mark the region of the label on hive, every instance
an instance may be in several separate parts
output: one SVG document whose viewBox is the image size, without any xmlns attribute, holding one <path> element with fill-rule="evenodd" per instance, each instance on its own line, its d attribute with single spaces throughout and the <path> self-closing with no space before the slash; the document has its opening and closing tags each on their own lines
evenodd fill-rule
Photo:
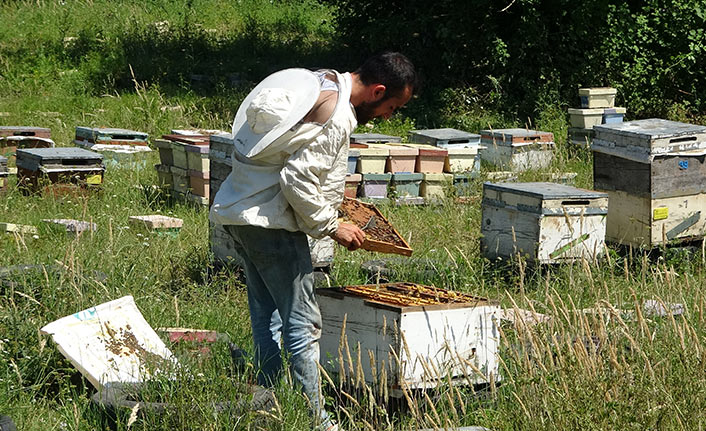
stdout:
<svg viewBox="0 0 706 431">
<path fill-rule="evenodd" d="M 657 208 L 653 210 L 653 220 L 657 221 L 658 220 L 662 220 L 667 219 L 669 214 L 667 206 L 662 208 Z"/>
<path fill-rule="evenodd" d="M 86 182 L 87 184 L 96 185 L 100 185 L 102 181 L 102 176 L 98 174 L 93 174 L 95 175 L 90 175 L 86 177 Z"/>
</svg>

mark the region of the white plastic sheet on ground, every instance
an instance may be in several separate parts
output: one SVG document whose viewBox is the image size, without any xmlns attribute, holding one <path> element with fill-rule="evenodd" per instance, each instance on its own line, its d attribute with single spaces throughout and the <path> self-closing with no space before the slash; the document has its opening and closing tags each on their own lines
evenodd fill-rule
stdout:
<svg viewBox="0 0 706 431">
<path fill-rule="evenodd" d="M 42 333 L 51 335 L 63 355 L 99 390 L 114 383 L 137 383 L 145 381 L 157 374 L 171 373 L 177 364 L 176 359 L 144 318 L 137 307 L 132 296 L 127 296 L 81 311 L 48 324 L 41 329 Z"/>
</svg>

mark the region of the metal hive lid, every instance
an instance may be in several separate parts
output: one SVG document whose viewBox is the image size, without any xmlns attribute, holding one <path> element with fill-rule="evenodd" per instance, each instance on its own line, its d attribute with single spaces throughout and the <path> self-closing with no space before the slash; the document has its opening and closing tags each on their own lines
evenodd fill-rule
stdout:
<svg viewBox="0 0 706 431">
<path fill-rule="evenodd" d="M 480 139 L 480 135 L 456 129 L 450 128 L 440 128 L 438 129 L 427 129 L 413 130 L 411 134 L 430 137 L 437 140 L 448 140 L 463 139 L 476 140 Z"/>
<path fill-rule="evenodd" d="M 19 149 L 17 151 L 17 158 L 22 159 L 24 158 L 37 160 L 41 163 L 45 163 L 57 160 L 71 159 L 90 160 L 94 160 L 98 163 L 102 162 L 103 156 L 99 153 L 76 147 L 55 147 L 53 148 L 41 148 Z"/>
<path fill-rule="evenodd" d="M 606 193 L 573 187 L 568 185 L 545 182 L 509 183 L 496 183 L 484 182 L 484 189 L 494 190 L 498 191 L 524 195 L 540 198 L 544 200 L 561 199 L 568 199 L 579 198 L 586 199 L 605 198 L 609 196 Z"/>
<path fill-rule="evenodd" d="M 391 142 L 393 143 L 397 143 L 401 142 L 401 137 L 397 136 L 389 135 L 374 133 L 354 133 L 350 135 L 350 141 L 356 143 L 374 143 L 378 142 L 383 143 Z"/>
<path fill-rule="evenodd" d="M 486 129 L 480 131 L 481 135 L 486 135 L 498 138 L 503 138 L 504 136 L 513 137 L 527 137 L 539 135 L 547 135 L 551 133 L 549 132 L 539 131 L 535 130 L 520 128 L 509 128 L 507 129 Z"/>
<path fill-rule="evenodd" d="M 661 119 L 654 118 L 611 124 L 605 124 L 593 126 L 597 138 L 603 138 L 616 135 L 633 137 L 650 141 L 662 138 L 671 138 L 702 133 L 706 133 L 706 126 L 697 125 Z"/>
</svg>

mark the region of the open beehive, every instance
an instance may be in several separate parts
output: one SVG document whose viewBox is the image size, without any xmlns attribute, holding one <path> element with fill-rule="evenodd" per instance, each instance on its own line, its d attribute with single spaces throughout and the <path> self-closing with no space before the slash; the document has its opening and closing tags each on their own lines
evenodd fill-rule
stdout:
<svg viewBox="0 0 706 431">
<path fill-rule="evenodd" d="M 364 242 L 361 248 L 365 250 L 382 252 L 387 253 L 393 253 L 410 256 L 413 251 L 405 240 L 394 228 L 373 204 L 362 202 L 355 199 L 345 198 L 339 209 L 339 220 L 345 222 L 354 224 L 365 231 L 366 237 Z"/>
<path fill-rule="evenodd" d="M 320 344 L 322 365 L 331 371 L 342 374 L 344 378 L 359 379 L 360 369 L 366 382 L 379 390 L 388 391 L 389 396 L 402 396 L 402 388 L 431 388 L 450 377 L 457 383 L 482 384 L 498 379 L 498 352 L 499 334 L 496 318 L 500 310 L 496 302 L 467 294 L 424 285 L 404 282 L 394 283 L 348 286 L 316 290 L 323 321 L 323 329 Z"/>
</svg>

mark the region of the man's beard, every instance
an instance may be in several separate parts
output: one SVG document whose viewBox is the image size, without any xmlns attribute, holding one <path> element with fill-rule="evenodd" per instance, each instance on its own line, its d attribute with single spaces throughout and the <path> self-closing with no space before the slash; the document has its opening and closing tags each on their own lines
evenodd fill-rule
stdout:
<svg viewBox="0 0 706 431">
<path fill-rule="evenodd" d="M 362 125 L 367 123 L 375 117 L 374 110 L 380 106 L 384 100 L 384 99 L 374 102 L 362 102 L 357 106 L 355 106 L 355 110 L 358 124 Z"/>
</svg>

